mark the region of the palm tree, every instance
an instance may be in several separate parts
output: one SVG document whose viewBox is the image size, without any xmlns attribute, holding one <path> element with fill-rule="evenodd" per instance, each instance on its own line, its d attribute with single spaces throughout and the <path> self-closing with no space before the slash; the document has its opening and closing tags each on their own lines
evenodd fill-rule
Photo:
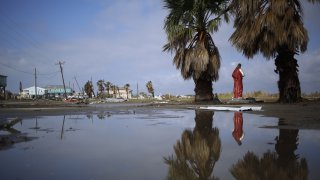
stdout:
<svg viewBox="0 0 320 180">
<path fill-rule="evenodd" d="M 217 179 L 213 174 L 213 170 L 216 162 L 219 160 L 221 149 L 221 141 L 219 135 L 219 130 L 212 127 L 213 123 L 213 111 L 202 111 L 196 110 L 196 117 L 195 115 L 196 126 L 193 131 L 191 130 L 185 130 L 181 136 L 181 140 L 178 140 L 174 146 L 175 156 L 174 155 L 164 158 L 167 165 L 169 165 L 169 169 L 167 179 L 179 179 L 183 180 L 194 179 Z"/>
<path fill-rule="evenodd" d="M 217 31 L 221 21 L 221 16 L 225 14 L 225 20 L 228 21 L 227 10 L 227 0 L 221 0 L 211 1 L 209 0 L 164 0 L 165 6 L 169 11 L 169 15 L 166 17 L 164 27 L 167 35 L 168 43 L 163 46 L 163 51 L 167 51 L 175 54 L 173 62 L 177 69 L 180 69 L 182 77 L 186 80 L 192 77 L 195 83 L 195 101 L 213 101 L 212 86 L 212 81 L 217 81 L 219 77 L 218 72 L 220 68 L 220 57 L 218 49 L 215 44 L 210 33 Z"/>
<path fill-rule="evenodd" d="M 112 85 L 111 87 L 113 92 L 113 98 L 116 98 L 116 85 Z"/>
<path fill-rule="evenodd" d="M 120 89 L 117 85 L 116 87 L 116 91 L 117 90 L 118 97 L 122 97 L 120 95 Z"/>
<path fill-rule="evenodd" d="M 305 52 L 307 48 L 308 38 L 308 34 L 303 24 L 302 17 L 303 12 L 300 0 L 258 0 L 254 1 L 240 0 L 232 1 L 230 7 L 235 17 L 234 26 L 235 30 L 230 39 L 234 46 L 248 58 L 252 58 L 255 54 L 260 53 L 268 59 L 275 58 L 275 62 L 276 68 L 275 72 L 279 74 L 278 89 L 279 87 L 279 102 L 287 103 L 288 102 L 297 102 L 301 100 L 301 91 L 298 73 L 298 65 L 297 61 L 294 57 L 296 54 Z M 311 2 L 320 1 L 318 0 L 308 0 Z"/>
<path fill-rule="evenodd" d="M 130 84 L 126 83 L 128 84 L 125 84 L 124 88 L 125 88 L 127 96 L 127 100 L 129 97 L 129 90 Z"/>
<path fill-rule="evenodd" d="M 147 89 L 150 94 L 151 92 L 153 99 L 154 97 L 154 89 L 151 81 L 148 81 L 146 84 Z"/>
<path fill-rule="evenodd" d="M 91 81 L 87 81 L 84 87 L 84 90 L 89 97 L 90 98 L 92 98 L 93 90 Z"/>
<path fill-rule="evenodd" d="M 111 96 L 110 95 L 110 88 L 112 84 L 108 81 L 106 82 L 105 82 L 104 86 L 105 86 L 107 93 L 107 97 Z"/>
<path fill-rule="evenodd" d="M 100 92 L 99 96 L 100 94 L 100 98 L 104 90 L 104 83 L 105 85 L 104 80 L 99 80 L 97 81 L 98 91 Z"/>
</svg>

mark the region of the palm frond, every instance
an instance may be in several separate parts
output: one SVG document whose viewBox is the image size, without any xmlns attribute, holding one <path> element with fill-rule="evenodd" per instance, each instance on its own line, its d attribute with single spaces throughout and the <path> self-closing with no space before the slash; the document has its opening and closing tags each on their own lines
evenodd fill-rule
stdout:
<svg viewBox="0 0 320 180">
<path fill-rule="evenodd" d="M 307 32 L 303 26 L 302 18 L 302 8 L 299 0 L 292 1 L 282 0 L 271 0 L 273 1 L 261 0 L 250 1 L 244 0 L 240 0 L 231 2 L 230 8 L 235 18 L 234 25 L 235 29 L 236 29 L 229 39 L 235 47 L 247 57 L 252 58 L 256 53 L 260 52 L 268 59 L 275 57 L 279 48 L 285 44 L 291 51 L 296 52 L 294 51 L 304 52 L 307 48 L 308 37 Z"/>
<path fill-rule="evenodd" d="M 184 79 L 192 78 L 197 79 L 205 75 L 209 79 L 214 81 L 218 79 L 218 73 L 220 66 L 220 56 L 217 48 L 214 44 L 211 35 L 207 36 L 207 34 L 217 31 L 224 15 L 226 20 L 228 20 L 228 12 L 230 8 L 228 6 L 229 0 L 219 0 L 215 1 L 209 0 L 164 0 L 164 7 L 170 11 L 164 22 L 164 29 L 167 35 L 168 42 L 163 46 L 163 51 L 174 53 L 173 63 L 176 67 L 176 68 L 181 70 L 181 74 Z"/>
</svg>

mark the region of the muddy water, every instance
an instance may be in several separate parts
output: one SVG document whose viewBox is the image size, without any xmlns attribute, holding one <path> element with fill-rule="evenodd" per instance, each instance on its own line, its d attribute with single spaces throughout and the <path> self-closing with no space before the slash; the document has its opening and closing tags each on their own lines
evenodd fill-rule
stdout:
<svg viewBox="0 0 320 180">
<path fill-rule="evenodd" d="M 17 124 L 9 131 L 0 130 L 0 135 L 7 136 L 18 134 L 27 139 L 10 145 L 2 146 L 0 150 L 0 179 L 140 179 L 186 179 L 192 177 L 196 179 L 208 179 L 213 177 L 223 179 L 257 179 L 263 177 L 267 179 L 294 179 L 320 179 L 319 169 L 320 165 L 320 131 L 314 130 L 284 129 L 269 128 L 279 125 L 279 118 L 268 118 L 245 113 L 184 110 L 133 109 L 129 110 L 88 112 L 84 114 L 74 115 L 48 116 L 28 118 L 23 119 L 21 123 Z"/>
</svg>

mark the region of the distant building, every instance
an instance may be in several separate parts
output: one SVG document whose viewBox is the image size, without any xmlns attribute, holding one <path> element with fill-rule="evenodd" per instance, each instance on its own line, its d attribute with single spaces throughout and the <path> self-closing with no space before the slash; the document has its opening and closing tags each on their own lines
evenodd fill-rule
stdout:
<svg viewBox="0 0 320 180">
<path fill-rule="evenodd" d="M 109 92 L 105 91 L 105 93 L 109 93 L 109 95 L 116 98 L 131 99 L 132 99 L 132 90 L 128 89 L 128 94 L 125 88 L 123 87 L 121 88 L 116 88 L 114 92 L 112 88 L 109 89 Z"/>
<path fill-rule="evenodd" d="M 23 90 L 20 94 L 21 97 L 24 98 L 35 98 L 36 94 L 37 96 L 37 98 L 41 98 L 45 96 L 47 94 L 47 90 L 43 88 L 39 87 L 32 86 L 32 87 L 27 88 L 23 89 Z"/>
<path fill-rule="evenodd" d="M 35 88 L 35 86 L 23 89 L 23 90 L 20 94 L 21 98 L 35 98 L 36 93 L 35 92 L 37 89 L 37 94 L 38 98 L 40 98 L 45 97 L 43 98 L 52 97 L 63 97 L 65 90 L 64 92 L 64 87 L 61 85 L 50 85 L 43 87 L 39 87 Z M 73 94 L 73 90 L 71 88 L 67 87 L 66 88 L 67 97 Z"/>
<path fill-rule="evenodd" d="M 1 75 L 0 76 L 0 97 L 4 97 L 5 100 L 5 94 L 6 90 L 5 89 L 7 85 L 7 76 Z"/>
<path fill-rule="evenodd" d="M 48 96 L 52 96 L 56 97 L 59 96 L 63 96 L 65 92 L 64 90 L 64 86 L 62 85 L 49 85 L 42 88 L 45 88 L 47 91 Z M 67 96 L 73 95 L 73 93 L 74 93 L 72 88 L 66 86 L 66 92 Z"/>
</svg>

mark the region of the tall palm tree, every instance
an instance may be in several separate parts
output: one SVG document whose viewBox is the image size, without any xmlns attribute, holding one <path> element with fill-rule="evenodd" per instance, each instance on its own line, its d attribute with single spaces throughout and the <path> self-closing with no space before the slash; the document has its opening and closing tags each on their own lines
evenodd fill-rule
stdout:
<svg viewBox="0 0 320 180">
<path fill-rule="evenodd" d="M 303 12 L 300 0 L 258 0 L 254 1 L 240 0 L 235 0 L 231 2 L 230 8 L 234 14 L 235 18 L 234 25 L 235 30 L 230 39 L 234 46 L 248 58 L 252 58 L 255 54 L 260 53 L 268 59 L 275 58 L 275 62 L 276 68 L 275 72 L 279 74 L 278 89 L 279 87 L 279 102 L 297 102 L 301 100 L 301 91 L 298 73 L 298 65 L 297 61 L 294 57 L 296 54 L 305 52 L 307 48 L 308 38 L 308 34 L 303 24 L 302 17 Z M 315 2 L 320 0 L 308 0 L 311 2 Z"/>
<path fill-rule="evenodd" d="M 147 89 L 150 94 L 151 92 L 153 99 L 154 97 L 154 89 L 151 81 L 148 81 L 146 84 Z"/>
<path fill-rule="evenodd" d="M 128 84 L 125 84 L 124 88 L 125 88 L 127 96 L 127 100 L 129 97 L 129 90 L 130 84 L 126 83 Z"/>
<path fill-rule="evenodd" d="M 92 84 L 91 81 L 87 81 L 85 85 L 84 86 L 84 90 L 89 97 L 90 98 L 92 98 L 93 90 Z"/>
<path fill-rule="evenodd" d="M 177 69 L 180 69 L 182 77 L 186 80 L 187 79 L 193 78 L 195 85 L 195 101 L 213 101 L 212 86 L 212 81 L 217 81 L 219 77 L 220 61 L 220 55 L 217 47 L 214 42 L 210 33 L 217 31 L 221 21 L 221 16 L 225 14 L 225 20 L 228 21 L 227 10 L 227 0 L 218 0 L 214 1 L 210 0 L 164 0 L 165 6 L 169 11 L 169 15 L 165 18 L 164 28 L 166 32 L 168 41 L 163 47 L 163 51 L 167 51 L 175 54 L 173 62 Z"/>
<path fill-rule="evenodd" d="M 113 94 L 113 98 L 116 98 L 116 90 L 117 86 L 115 85 L 110 86 L 112 87 Z"/>
<path fill-rule="evenodd" d="M 104 80 L 98 80 L 97 82 L 98 90 L 100 93 L 99 92 L 100 98 L 104 90 L 104 83 L 105 85 Z"/>
<path fill-rule="evenodd" d="M 104 86 L 105 86 L 107 93 L 107 97 L 111 96 L 110 95 L 110 88 L 112 84 L 110 84 L 112 83 L 108 81 L 106 82 L 105 82 Z"/>
</svg>

